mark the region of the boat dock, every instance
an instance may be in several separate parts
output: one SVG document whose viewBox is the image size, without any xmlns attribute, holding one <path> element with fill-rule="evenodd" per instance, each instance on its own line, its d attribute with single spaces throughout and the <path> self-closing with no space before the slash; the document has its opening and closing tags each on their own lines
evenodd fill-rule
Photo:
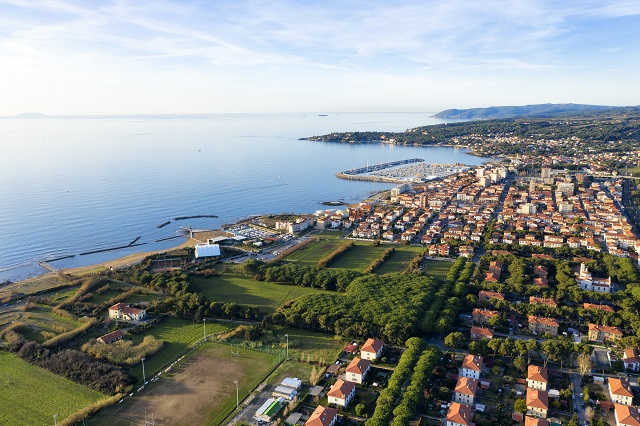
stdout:
<svg viewBox="0 0 640 426">
<path fill-rule="evenodd" d="M 341 172 L 343 174 L 348 176 L 359 175 L 378 171 L 389 168 L 398 166 L 411 164 L 415 163 L 424 162 L 424 159 L 414 158 L 410 159 L 401 160 L 373 165 L 354 169 Z"/>
</svg>

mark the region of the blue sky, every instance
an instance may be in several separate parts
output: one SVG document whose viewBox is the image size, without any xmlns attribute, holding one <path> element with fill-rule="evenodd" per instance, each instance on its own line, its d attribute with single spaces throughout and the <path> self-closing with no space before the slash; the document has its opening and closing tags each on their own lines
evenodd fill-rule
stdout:
<svg viewBox="0 0 640 426">
<path fill-rule="evenodd" d="M 32 111 L 52 114 L 349 111 L 435 111 L 452 108 L 568 102 L 615 105 L 639 105 L 640 0 L 532 0 L 312 1 L 125 0 L 0 0 L 0 116 Z"/>
</svg>

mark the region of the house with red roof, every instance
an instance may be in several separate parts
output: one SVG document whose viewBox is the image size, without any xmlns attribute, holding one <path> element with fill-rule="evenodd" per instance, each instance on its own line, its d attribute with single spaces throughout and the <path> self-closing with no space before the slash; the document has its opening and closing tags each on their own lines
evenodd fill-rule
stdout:
<svg viewBox="0 0 640 426">
<path fill-rule="evenodd" d="M 541 418 L 546 418 L 549 410 L 548 394 L 546 391 L 528 388 L 527 387 L 526 402 L 527 410 L 527 415 L 534 417 Z"/>
<path fill-rule="evenodd" d="M 608 381 L 608 385 L 610 400 L 617 404 L 628 405 L 632 405 L 633 395 L 629 382 L 625 379 L 622 379 L 613 377 L 609 377 Z"/>
<path fill-rule="evenodd" d="M 461 376 L 465 377 L 472 378 L 479 380 L 482 369 L 483 363 L 483 357 L 479 356 L 475 356 L 471 354 L 467 354 L 463 360 L 461 371 Z"/>
<path fill-rule="evenodd" d="M 327 395 L 329 404 L 335 404 L 339 406 L 346 407 L 355 394 L 356 390 L 356 384 L 352 382 L 341 380 L 343 379 L 338 379 L 334 385 L 332 386 Z"/>
<path fill-rule="evenodd" d="M 384 345 L 384 343 L 380 340 L 369 338 L 364 344 L 361 349 L 360 354 L 362 359 L 373 361 L 377 359 L 381 356 Z"/>
<path fill-rule="evenodd" d="M 622 405 L 620 404 L 615 404 L 614 415 L 616 422 L 616 426 L 640 426 L 640 415 L 637 408 L 633 406 Z"/>
<path fill-rule="evenodd" d="M 456 402 L 452 402 L 447 412 L 445 422 L 446 420 L 446 426 L 476 426 L 472 421 L 473 415 L 472 407 L 470 405 L 462 404 Z"/>
<path fill-rule="evenodd" d="M 305 426 L 333 426 L 336 424 L 338 416 L 338 411 L 337 409 L 320 406 L 318 406 L 310 416 L 306 422 L 305 421 Z"/>
<path fill-rule="evenodd" d="M 105 344 L 109 344 L 116 341 L 123 339 L 125 334 L 122 330 L 116 330 L 114 331 L 106 334 L 96 339 L 100 342 Z"/>
<path fill-rule="evenodd" d="M 471 340 L 478 340 L 482 338 L 491 339 L 495 336 L 492 329 L 485 328 L 481 327 L 472 326 L 470 332 L 470 336 Z"/>
<path fill-rule="evenodd" d="M 355 383 L 362 384 L 366 375 L 369 371 L 371 362 L 360 358 L 354 358 L 346 368 L 346 380 Z"/>
<path fill-rule="evenodd" d="M 595 324 L 589 324 L 588 326 L 589 330 L 588 335 L 588 339 L 592 341 L 617 340 L 623 337 L 623 333 L 621 329 L 617 327 L 604 326 Z"/>
<path fill-rule="evenodd" d="M 552 318 L 547 318 L 535 316 L 529 316 L 528 319 L 529 328 L 532 333 L 541 334 L 548 333 L 552 336 L 557 336 L 558 334 L 559 322 Z"/>
<path fill-rule="evenodd" d="M 473 405 L 474 401 L 478 388 L 479 380 L 473 378 L 465 377 L 459 377 L 455 387 L 454 394 L 454 401 L 464 404 L 468 404 Z"/>
<path fill-rule="evenodd" d="M 626 348 L 623 353 L 623 361 L 625 369 L 636 371 L 640 371 L 640 354 L 638 348 Z"/>
<path fill-rule="evenodd" d="M 527 426 L 550 426 L 550 424 L 548 420 L 542 418 L 538 418 L 529 416 L 526 416 L 524 421 L 524 425 Z"/>
<path fill-rule="evenodd" d="M 546 367 L 542 367 L 534 365 L 528 365 L 527 386 L 528 388 L 547 391 L 549 386 L 548 371 Z"/>
<path fill-rule="evenodd" d="M 146 315 L 146 310 L 132 307 L 128 304 L 122 303 L 118 303 L 110 307 L 108 311 L 110 318 L 119 320 L 128 321 L 139 321 L 143 319 Z"/>
</svg>

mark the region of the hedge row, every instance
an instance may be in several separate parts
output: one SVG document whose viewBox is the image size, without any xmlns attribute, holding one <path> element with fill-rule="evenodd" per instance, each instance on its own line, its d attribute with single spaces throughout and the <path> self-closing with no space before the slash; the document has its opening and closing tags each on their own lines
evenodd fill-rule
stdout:
<svg viewBox="0 0 640 426">
<path fill-rule="evenodd" d="M 318 267 L 327 267 L 339 258 L 345 253 L 352 248 L 356 244 L 352 241 L 349 241 L 339 247 L 324 258 L 318 261 Z"/>
<path fill-rule="evenodd" d="M 395 252 L 395 248 L 388 248 L 364 270 L 364 274 L 372 273 L 378 268 Z"/>
</svg>

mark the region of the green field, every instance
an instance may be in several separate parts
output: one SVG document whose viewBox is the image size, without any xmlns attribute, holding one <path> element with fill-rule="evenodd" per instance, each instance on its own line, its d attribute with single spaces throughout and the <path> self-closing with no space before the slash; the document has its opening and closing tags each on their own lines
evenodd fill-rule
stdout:
<svg viewBox="0 0 640 426">
<path fill-rule="evenodd" d="M 354 246 L 346 252 L 330 265 L 331 268 L 340 268 L 356 270 L 362 272 L 375 260 L 381 256 L 382 254 L 388 247 L 384 245 L 373 247 L 372 242 L 368 242 L 356 241 Z"/>
<path fill-rule="evenodd" d="M 230 274 L 224 274 L 210 278 L 192 277 L 190 281 L 194 288 L 206 296 L 209 300 L 217 302 L 234 302 L 240 304 L 252 305 L 257 306 L 270 313 L 287 301 L 308 294 L 313 293 L 324 292 L 321 290 L 298 286 L 278 284 L 266 282 L 257 281 L 252 278 Z"/>
<path fill-rule="evenodd" d="M 53 312 L 51 307 L 44 305 L 38 305 L 21 314 L 20 322 L 24 323 L 26 327 L 20 329 L 20 333 L 28 340 L 32 340 L 41 343 L 56 335 L 73 330 L 81 326 L 83 323 L 58 315 Z M 46 333 L 50 333 L 49 337 L 45 337 Z"/>
<path fill-rule="evenodd" d="M 394 254 L 383 263 L 375 272 L 378 274 L 395 273 L 399 273 L 404 271 L 414 257 L 422 252 L 424 249 L 420 247 L 408 246 L 397 246 Z"/>
<path fill-rule="evenodd" d="M 54 423 L 53 415 L 58 414 L 57 420 L 59 422 L 74 412 L 106 396 L 56 375 L 46 370 L 33 366 L 6 352 L 0 352 L 0 406 L 0 424 L 7 425 L 50 425 Z"/>
<path fill-rule="evenodd" d="M 449 270 L 453 264 L 453 262 L 436 260 L 427 260 L 422 263 L 424 264 L 423 271 L 425 275 L 441 279 L 445 279 L 447 275 Z"/>
<path fill-rule="evenodd" d="M 195 324 L 192 321 L 173 318 L 168 318 L 143 333 L 132 335 L 127 335 L 126 338 L 133 340 L 135 344 L 139 344 L 145 336 L 150 335 L 165 342 L 161 350 L 155 354 L 148 357 L 145 361 L 145 373 L 147 380 L 152 376 L 184 354 L 189 346 L 202 339 L 204 330 L 203 323 Z M 211 321 L 206 323 L 206 331 L 208 335 L 225 331 L 235 326 L 233 324 L 221 323 Z M 140 383 L 143 377 L 141 364 L 132 368 L 130 372 Z"/>
<path fill-rule="evenodd" d="M 317 266 L 318 261 L 322 259 L 341 246 L 345 242 L 334 238 L 330 239 L 322 238 L 305 246 L 286 257 L 286 262 L 294 262 L 297 264 L 304 266 Z"/>
<path fill-rule="evenodd" d="M 322 359 L 328 364 L 333 363 L 340 354 L 342 350 L 349 340 L 341 336 L 336 336 L 318 332 L 294 329 L 276 329 L 271 332 L 274 337 L 278 338 L 285 343 L 285 334 L 289 334 L 289 358 L 299 360 L 303 357 L 306 362 L 307 357 L 311 355 L 311 361 L 318 361 Z"/>
</svg>

